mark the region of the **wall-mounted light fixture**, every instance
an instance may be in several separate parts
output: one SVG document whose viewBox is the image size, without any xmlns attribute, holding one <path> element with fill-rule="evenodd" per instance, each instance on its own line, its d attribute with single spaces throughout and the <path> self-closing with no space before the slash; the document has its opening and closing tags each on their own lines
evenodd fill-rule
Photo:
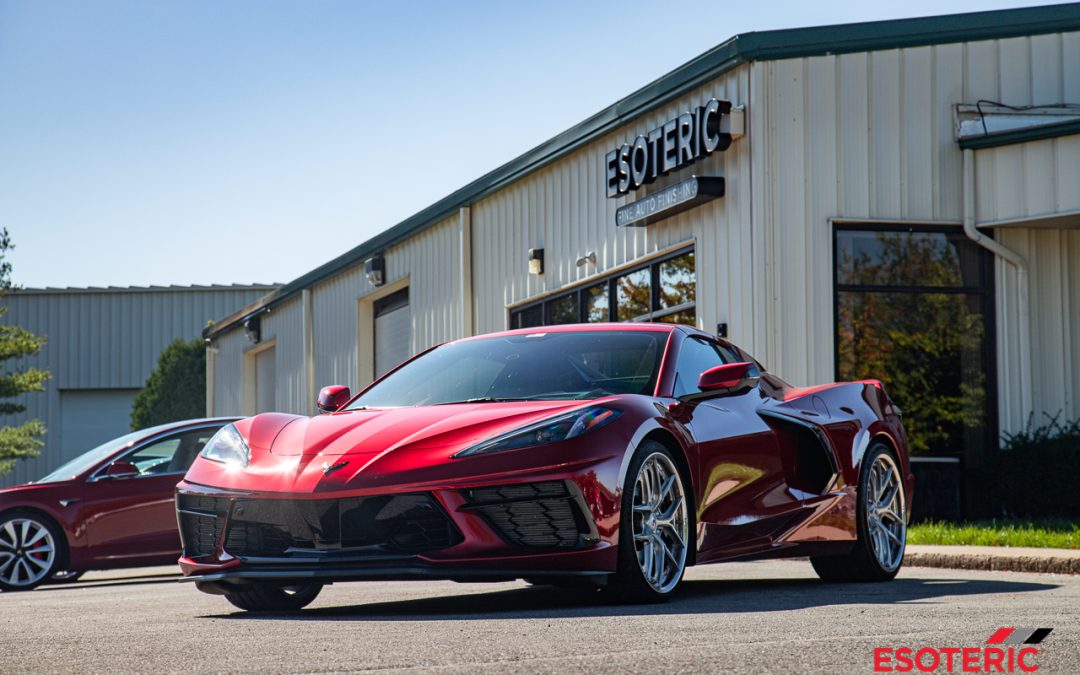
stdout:
<svg viewBox="0 0 1080 675">
<path fill-rule="evenodd" d="M 244 321 L 243 326 L 245 335 L 249 342 L 253 344 L 258 344 L 261 340 L 261 318 L 258 316 L 252 316 Z"/>
<path fill-rule="evenodd" d="M 535 275 L 541 275 L 544 271 L 544 248 L 530 248 L 528 251 L 528 265 L 529 273 Z"/>
<path fill-rule="evenodd" d="M 381 254 L 368 259 L 364 263 L 364 270 L 367 280 L 374 286 L 378 287 L 385 283 L 385 259 Z"/>
<path fill-rule="evenodd" d="M 578 258 L 576 262 L 577 267 L 582 267 L 589 263 L 595 265 L 597 261 L 597 257 L 595 251 L 591 251 L 584 256 Z"/>
</svg>

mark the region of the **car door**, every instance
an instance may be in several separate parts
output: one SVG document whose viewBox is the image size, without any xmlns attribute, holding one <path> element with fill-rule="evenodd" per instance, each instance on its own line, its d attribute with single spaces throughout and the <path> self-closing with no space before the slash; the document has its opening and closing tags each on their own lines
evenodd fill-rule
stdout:
<svg viewBox="0 0 1080 675">
<path fill-rule="evenodd" d="M 762 401 L 761 391 L 756 385 L 743 392 L 684 401 L 679 415 L 697 442 L 698 484 L 699 561 L 769 545 L 772 535 L 798 505 L 786 487 L 782 462 L 775 432 L 757 413 Z M 672 390 L 676 398 L 701 393 L 696 383 L 700 374 L 710 368 L 743 360 L 728 346 L 702 336 L 691 336 L 682 342 L 676 364 L 676 378 Z"/>
<path fill-rule="evenodd" d="M 91 557 L 100 562 L 136 562 L 140 559 L 163 559 L 178 555 L 180 546 L 174 503 L 174 490 L 200 450 L 221 425 L 194 428 L 157 437 L 141 444 L 109 463 L 126 462 L 135 467 L 138 473 L 122 476 L 109 476 L 107 464 L 92 475 L 84 490 L 85 509 L 90 515 L 86 522 L 86 539 Z"/>
</svg>

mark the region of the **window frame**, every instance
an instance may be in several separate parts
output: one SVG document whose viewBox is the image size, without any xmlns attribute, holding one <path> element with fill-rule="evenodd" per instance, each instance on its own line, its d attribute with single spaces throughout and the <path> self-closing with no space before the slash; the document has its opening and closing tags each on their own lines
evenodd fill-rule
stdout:
<svg viewBox="0 0 1080 675">
<path fill-rule="evenodd" d="M 983 317 L 987 327 L 981 351 L 986 375 L 986 397 L 985 452 L 993 452 L 1000 434 L 996 331 L 996 280 L 994 256 L 973 241 L 970 243 L 981 250 L 981 285 L 946 286 L 901 284 L 885 285 L 841 284 L 839 278 L 839 237 L 845 231 L 963 234 L 962 225 L 941 224 L 853 222 L 832 222 L 832 287 L 833 374 L 835 381 L 840 381 L 840 335 L 839 326 L 841 293 L 877 293 L 952 294 L 979 297 Z M 967 466 L 982 466 L 988 458 L 983 456 L 971 456 L 966 450 L 958 453 L 925 455 L 931 457 L 954 457 Z"/>
<path fill-rule="evenodd" d="M 234 421 L 229 421 L 221 424 L 213 423 L 201 424 L 181 429 L 170 430 L 143 440 L 124 449 L 107 459 L 94 470 L 85 482 L 92 483 L 104 480 L 114 480 L 105 473 L 110 465 L 117 461 L 124 460 L 135 453 L 152 445 L 185 435 L 197 431 L 214 429 L 219 430 Z M 125 477 L 125 480 L 149 479 L 170 476 L 185 475 L 189 469 L 181 471 L 150 474 L 141 474 Z"/>
<path fill-rule="evenodd" d="M 508 324 L 511 329 L 526 328 L 536 328 L 552 325 L 566 325 L 550 323 L 551 312 L 550 304 L 573 295 L 576 299 L 578 323 L 632 323 L 654 321 L 689 310 L 694 310 L 696 319 L 698 269 L 695 245 L 691 244 L 629 267 L 585 281 L 568 290 L 551 294 L 540 299 L 509 308 Z M 666 308 L 660 308 L 660 266 L 664 263 L 688 254 L 694 254 L 694 274 L 695 300 Z M 643 270 L 649 269 L 650 287 L 650 311 L 625 321 L 618 321 L 618 305 L 617 280 L 622 277 Z M 605 286 L 607 293 L 607 320 L 599 322 L 587 321 L 586 291 L 601 285 Z M 518 317 L 539 306 L 542 323 L 536 326 L 518 326 Z"/>
</svg>

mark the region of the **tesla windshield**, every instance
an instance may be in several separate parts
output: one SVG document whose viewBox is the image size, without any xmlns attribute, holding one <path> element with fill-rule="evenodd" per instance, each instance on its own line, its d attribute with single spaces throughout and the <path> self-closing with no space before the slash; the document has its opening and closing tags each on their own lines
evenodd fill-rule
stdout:
<svg viewBox="0 0 1080 675">
<path fill-rule="evenodd" d="M 147 430 L 133 432 L 121 437 L 109 441 L 71 460 L 37 481 L 37 483 L 54 482 L 69 480 L 80 474 L 122 448 L 147 435 Z"/>
<path fill-rule="evenodd" d="M 353 402 L 348 409 L 436 405 L 449 403 L 542 400 L 588 399 L 614 394 L 652 394 L 668 331 L 613 331 L 539 332 L 461 341 L 441 346 L 417 358 L 372 387 Z"/>
</svg>

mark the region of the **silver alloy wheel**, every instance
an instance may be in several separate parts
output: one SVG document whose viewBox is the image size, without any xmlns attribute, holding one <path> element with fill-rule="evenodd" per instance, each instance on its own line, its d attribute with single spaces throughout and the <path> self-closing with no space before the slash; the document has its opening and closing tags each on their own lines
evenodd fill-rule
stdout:
<svg viewBox="0 0 1080 675">
<path fill-rule="evenodd" d="M 902 563 L 906 542 L 906 522 L 905 497 L 899 469 L 891 456 L 883 453 L 877 456 L 870 471 L 865 497 L 865 508 L 867 520 L 867 531 L 874 554 L 880 566 L 887 572 L 895 571 Z"/>
<path fill-rule="evenodd" d="M 0 524 L 0 581 L 12 587 L 29 586 L 40 582 L 50 571 L 53 566 L 56 554 L 56 547 L 52 534 L 46 526 L 36 520 L 17 517 Z"/>
<path fill-rule="evenodd" d="M 634 484 L 633 507 L 633 538 L 639 565 L 645 579 L 653 589 L 660 593 L 669 593 L 681 579 L 687 556 L 688 524 L 687 506 L 682 482 L 677 469 L 665 454 L 657 452 L 649 455 L 641 465 Z"/>
</svg>

